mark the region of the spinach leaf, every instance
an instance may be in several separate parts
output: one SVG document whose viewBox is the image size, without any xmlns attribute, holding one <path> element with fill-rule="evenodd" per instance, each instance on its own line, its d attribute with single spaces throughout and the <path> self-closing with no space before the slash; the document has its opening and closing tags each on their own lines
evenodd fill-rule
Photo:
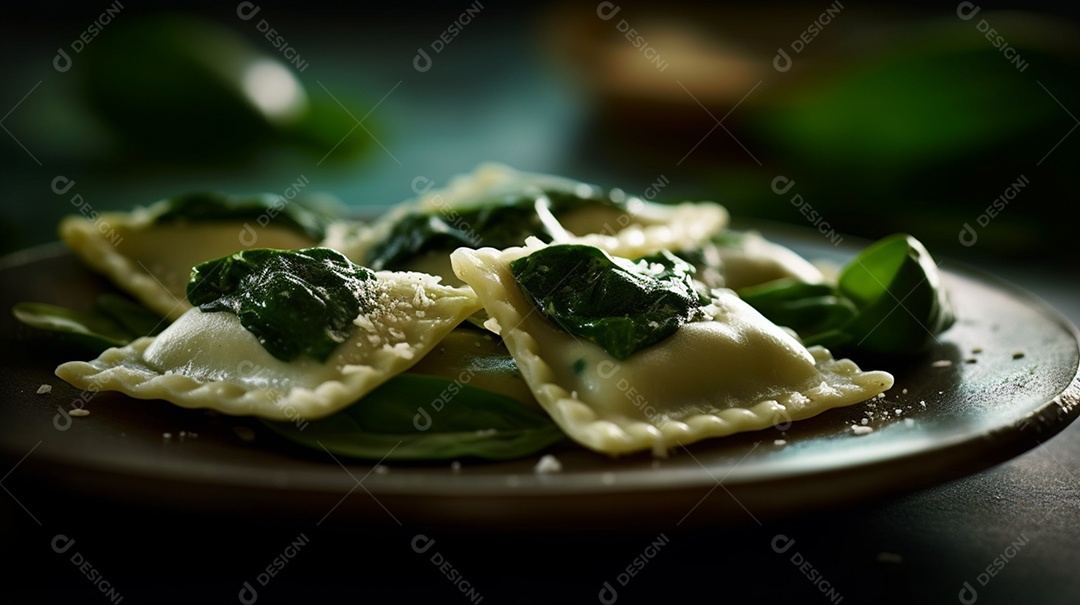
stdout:
<svg viewBox="0 0 1080 605">
<path fill-rule="evenodd" d="M 621 361 L 637 351 L 671 336 L 681 326 L 700 317 L 703 298 L 693 285 L 693 266 L 666 251 L 634 261 L 614 258 L 595 247 L 580 245 L 558 245 L 546 247 L 509 264 L 520 289 L 541 314 L 571 334 L 593 341 Z"/>
<path fill-rule="evenodd" d="M 510 397 L 443 378 L 406 373 L 394 377 L 353 405 L 327 417 L 302 424 L 291 422 L 262 420 L 264 424 L 277 433 L 301 445 L 349 457 L 382 460 L 448 460 L 469 457 L 503 460 L 526 456 L 562 440 L 565 435 L 549 418 L 524 406 Z"/>
<path fill-rule="evenodd" d="M 82 312 L 50 304 L 30 302 L 20 302 L 12 307 L 12 312 L 16 319 L 29 326 L 62 335 L 64 339 L 99 353 L 111 347 L 123 346 L 132 340 L 132 334 L 113 320 L 98 313 Z"/>
<path fill-rule="evenodd" d="M 96 300 L 96 307 L 100 313 L 108 317 L 136 337 L 150 335 L 156 335 L 169 325 L 161 316 L 142 305 L 125 297 L 110 293 L 100 294 Z"/>
<path fill-rule="evenodd" d="M 758 285 L 737 289 L 738 296 L 759 311 L 773 323 L 793 329 L 806 339 L 837 329 L 852 320 L 858 311 L 851 301 L 837 293 L 835 287 L 824 284 L 809 284 L 793 278 L 782 278 Z"/>
<path fill-rule="evenodd" d="M 696 267 L 713 269 L 718 270 L 722 268 L 722 263 L 716 255 L 709 252 L 709 248 L 724 248 L 745 249 L 744 243 L 750 232 L 737 231 L 730 229 L 722 229 L 711 236 L 707 243 L 703 242 L 695 246 L 675 251 L 675 255 Z"/>
<path fill-rule="evenodd" d="M 737 290 L 738 295 L 774 323 L 791 328 L 799 334 L 805 344 L 865 352 L 906 355 L 922 352 L 955 321 L 950 301 L 941 281 L 937 265 L 921 243 L 909 234 L 896 234 L 873 243 L 843 268 L 836 286 L 806 284 L 787 278 Z"/>
<path fill-rule="evenodd" d="M 936 339 L 936 335 L 950 327 L 955 321 L 951 303 L 941 280 L 937 264 L 919 241 L 908 234 L 894 234 L 872 244 L 843 269 L 838 280 L 838 290 L 858 308 L 858 314 L 843 330 L 857 349 L 882 353 L 916 353 L 927 349 Z"/>
<path fill-rule="evenodd" d="M 231 312 L 237 315 L 245 328 L 256 336 L 265 349 L 278 359 L 289 362 L 303 353 L 324 362 L 337 346 L 348 338 L 355 328 L 353 321 L 361 312 L 371 310 L 375 304 L 373 291 L 376 279 L 373 272 L 350 261 L 339 252 L 324 247 L 292 251 L 261 249 L 244 250 L 223 258 L 203 263 L 193 268 L 187 291 L 189 301 L 204 312 Z"/>
<path fill-rule="evenodd" d="M 92 124 L 105 129 L 125 160 L 154 161 L 167 165 L 195 163 L 209 167 L 243 169 L 269 152 L 300 151 L 329 162 L 355 162 L 357 154 L 375 148 L 372 138 L 342 135 L 357 124 L 341 107 L 355 107 L 358 100 L 319 94 L 298 76 L 309 65 L 306 57 L 291 53 L 289 59 L 254 41 L 235 29 L 202 17 L 166 12 L 150 15 L 130 15 L 109 27 L 111 35 L 103 38 L 79 57 L 79 69 L 85 85 L 72 90 L 83 95 L 72 100 L 94 112 Z M 372 115 L 363 126 L 381 138 Z M 84 129 L 89 118 L 70 117 Z M 252 81 L 272 84 L 253 86 Z"/>
<path fill-rule="evenodd" d="M 248 220 L 264 226 L 272 221 L 277 225 L 293 229 L 306 235 L 316 241 L 324 239 L 327 225 L 341 217 L 325 205 L 300 197 L 289 199 L 273 194 L 235 195 L 213 192 L 195 192 L 167 199 L 162 210 L 155 218 L 155 223 L 166 223 L 180 221 L 203 221 Z"/>
<path fill-rule="evenodd" d="M 97 299 L 93 310 L 85 312 L 45 303 L 21 302 L 12 307 L 13 316 L 25 325 L 55 334 L 61 342 L 67 342 L 97 354 L 109 348 L 123 346 L 142 336 L 155 335 L 169 324 L 166 320 L 136 302 L 114 294 L 102 294 Z"/>
<path fill-rule="evenodd" d="M 529 406 L 538 405 L 515 360 L 499 336 L 465 321 L 444 337 L 435 348 L 426 354 L 411 368 L 409 372 L 446 378 L 513 398 Z"/>
<path fill-rule="evenodd" d="M 450 251 L 461 246 L 473 248 L 484 246 L 503 248 L 522 245 L 527 237 L 534 236 L 549 243 L 555 235 L 543 218 L 542 213 L 549 213 L 555 217 L 574 209 L 594 205 L 622 209 L 625 205 L 625 195 L 619 190 L 605 191 L 597 187 L 583 185 L 573 190 L 530 188 L 485 201 L 476 206 L 456 208 L 445 207 L 438 212 L 414 212 L 403 217 L 395 223 L 387 237 L 372 247 L 364 262 L 375 270 L 388 269 L 402 269 L 409 260 L 423 253 L 435 250 Z"/>
</svg>

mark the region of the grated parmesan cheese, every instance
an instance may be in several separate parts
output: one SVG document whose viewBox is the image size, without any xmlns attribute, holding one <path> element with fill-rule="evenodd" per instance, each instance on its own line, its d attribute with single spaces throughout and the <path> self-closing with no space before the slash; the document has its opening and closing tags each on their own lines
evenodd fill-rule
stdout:
<svg viewBox="0 0 1080 605">
<path fill-rule="evenodd" d="M 490 317 L 483 322 L 483 326 L 490 331 L 496 334 L 501 334 L 501 327 L 498 321 L 494 317 Z"/>
<path fill-rule="evenodd" d="M 550 454 L 548 454 L 541 457 L 537 464 L 534 467 L 534 472 L 538 474 L 560 473 L 563 467 L 556 457 Z"/>
</svg>

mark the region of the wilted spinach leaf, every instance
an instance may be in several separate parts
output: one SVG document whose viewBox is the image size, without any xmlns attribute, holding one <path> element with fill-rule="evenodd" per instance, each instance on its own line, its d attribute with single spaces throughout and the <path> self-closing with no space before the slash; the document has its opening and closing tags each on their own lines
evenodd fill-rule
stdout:
<svg viewBox="0 0 1080 605">
<path fill-rule="evenodd" d="M 615 358 L 622 360 L 641 349 L 671 336 L 682 325 L 699 317 L 703 299 L 692 283 L 693 266 L 666 251 L 634 261 L 614 258 L 594 247 L 581 245 L 557 245 L 546 247 L 511 263 L 510 268 L 521 290 L 541 314 L 571 334 L 591 340 L 602 347 Z"/>
<path fill-rule="evenodd" d="M 407 373 L 397 375 L 353 405 L 327 417 L 303 423 L 263 420 L 264 424 L 279 434 L 302 445 L 344 456 L 378 460 L 449 460 L 470 457 L 500 460 L 526 456 L 562 440 L 565 434 L 546 416 L 528 408 L 512 398 L 444 378 Z"/>
<path fill-rule="evenodd" d="M 324 247 L 292 251 L 261 249 L 244 250 L 223 258 L 203 263 L 193 268 L 187 291 L 189 301 L 204 312 L 231 312 L 237 315 L 245 328 L 256 336 L 265 349 L 278 359 L 290 361 L 303 353 L 324 362 L 337 346 L 346 340 L 355 328 L 353 321 L 362 310 L 370 310 L 375 303 L 372 293 L 376 278 L 371 270 L 354 264 L 339 252 Z"/>
<path fill-rule="evenodd" d="M 234 195 L 215 192 L 195 192 L 166 199 L 164 210 L 155 217 L 155 222 L 243 220 L 258 222 L 262 226 L 271 223 L 296 230 L 316 241 L 323 240 L 328 225 L 340 217 L 325 206 L 310 202 L 301 197 L 290 199 L 272 194 Z"/>
<path fill-rule="evenodd" d="M 541 213 L 548 213 L 557 218 L 565 212 L 591 205 L 621 209 L 625 205 L 624 194 L 617 190 L 605 191 L 597 187 L 584 185 L 572 190 L 529 188 L 469 207 L 456 208 L 446 207 L 434 212 L 415 212 L 404 216 L 395 223 L 387 237 L 375 245 L 367 254 L 366 265 L 376 269 L 400 269 L 411 259 L 428 251 L 441 250 L 449 251 L 462 246 L 473 248 L 484 246 L 502 248 L 522 245 L 527 237 L 534 236 L 545 242 L 551 242 L 554 235 L 549 224 L 544 221 Z"/>
</svg>

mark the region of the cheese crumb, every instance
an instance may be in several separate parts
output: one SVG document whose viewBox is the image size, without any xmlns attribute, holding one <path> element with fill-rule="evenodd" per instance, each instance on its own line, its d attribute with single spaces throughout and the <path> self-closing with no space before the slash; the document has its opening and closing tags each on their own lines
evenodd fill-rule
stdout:
<svg viewBox="0 0 1080 605">
<path fill-rule="evenodd" d="M 40 395 L 45 394 L 49 394 L 52 390 L 52 386 L 47 384 L 43 384 L 37 389 L 36 394 Z"/>
<path fill-rule="evenodd" d="M 774 445 L 777 446 L 781 446 L 786 445 L 787 441 L 783 439 L 775 439 L 774 441 Z"/>
<path fill-rule="evenodd" d="M 81 408 L 75 408 L 69 411 L 70 416 L 75 417 L 84 417 L 90 414 L 89 410 Z"/>
<path fill-rule="evenodd" d="M 874 429 L 868 426 L 853 425 L 849 428 L 857 435 L 865 435 L 871 433 Z"/>
<path fill-rule="evenodd" d="M 937 368 L 941 368 L 948 367 L 952 365 L 952 361 L 945 359 L 941 360 L 937 360 L 932 362 L 931 366 Z"/>
<path fill-rule="evenodd" d="M 501 334 L 501 328 L 497 320 L 493 317 L 489 317 L 488 319 L 483 322 L 483 326 L 490 331 L 496 334 Z"/>
<path fill-rule="evenodd" d="M 550 454 L 542 456 L 534 468 L 534 473 L 541 474 L 556 473 L 561 472 L 562 466 L 556 457 Z"/>
</svg>

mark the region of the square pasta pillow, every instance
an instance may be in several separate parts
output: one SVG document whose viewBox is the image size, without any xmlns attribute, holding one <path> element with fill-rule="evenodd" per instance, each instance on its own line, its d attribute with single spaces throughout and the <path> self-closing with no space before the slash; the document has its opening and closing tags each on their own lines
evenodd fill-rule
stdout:
<svg viewBox="0 0 1080 605">
<path fill-rule="evenodd" d="M 164 399 L 185 408 L 210 408 L 230 415 L 252 415 L 275 420 L 321 418 L 348 406 L 393 376 L 413 366 L 458 324 L 481 307 L 471 289 L 445 286 L 435 277 L 421 273 L 373 271 L 352 263 L 340 253 L 323 247 L 296 251 L 251 250 L 197 266 L 187 294 L 194 306 L 156 337 L 142 337 L 123 347 L 107 349 L 96 360 L 63 363 L 55 374 L 80 389 L 118 391 L 139 399 Z"/>
<path fill-rule="evenodd" d="M 646 450 L 662 456 L 671 448 L 708 438 L 767 428 L 782 420 L 802 420 L 830 409 L 864 401 L 892 387 L 894 377 L 882 371 L 863 371 L 849 359 L 836 360 L 824 347 L 805 348 L 788 331 L 772 323 L 729 290 L 715 288 L 694 301 L 673 332 L 633 350 L 615 347 L 616 355 L 591 339 L 573 334 L 548 317 L 558 314 L 561 299 L 550 292 L 526 292 L 512 268 L 515 262 L 555 248 L 532 238 L 525 246 L 498 250 L 491 248 L 456 250 L 452 255 L 453 269 L 478 295 L 540 404 L 572 439 L 597 452 L 616 456 Z M 583 261 L 548 267 L 533 262 L 533 269 L 546 274 L 576 299 L 603 305 L 634 305 L 607 282 L 599 290 L 597 284 L 611 275 L 576 275 L 590 263 Z M 611 257 L 593 247 L 577 245 L 582 254 L 627 275 L 628 281 L 645 283 L 667 270 L 654 263 Z M 659 326 L 666 319 L 654 315 L 642 323 L 646 328 Z M 669 307 L 669 301 L 658 299 L 645 306 L 652 310 Z M 621 334 L 639 331 L 626 329 L 622 318 L 616 318 Z M 604 319 L 592 317 L 586 328 L 591 329 Z"/>
</svg>

